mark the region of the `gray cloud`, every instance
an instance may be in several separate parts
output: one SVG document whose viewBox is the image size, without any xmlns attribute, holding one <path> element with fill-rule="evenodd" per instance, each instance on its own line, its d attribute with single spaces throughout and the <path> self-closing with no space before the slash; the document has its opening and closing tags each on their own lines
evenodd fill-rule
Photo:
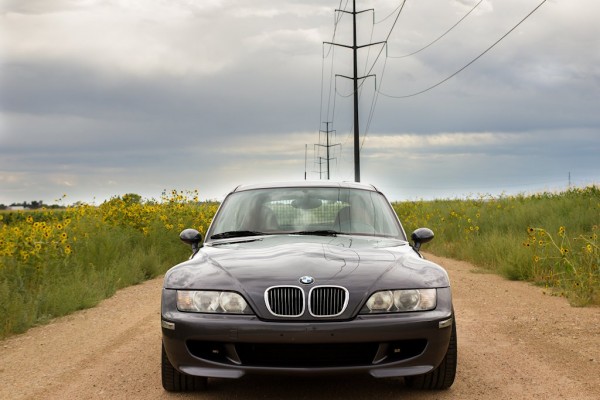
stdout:
<svg viewBox="0 0 600 400">
<path fill-rule="evenodd" d="M 334 13 L 340 2 L 304 1 L 210 1 L 172 0 L 95 1 L 48 0 L 23 2 L 5 1 L 0 9 L 0 187 L 0 203 L 37 199 L 51 201 L 66 192 L 73 201 L 105 198 L 130 191 L 157 198 L 163 188 L 198 189 L 208 197 L 218 197 L 240 182 L 304 178 L 305 147 L 308 143 L 308 178 L 318 178 L 320 152 L 313 152 L 322 121 L 331 120 L 336 131 L 332 178 L 353 180 L 351 98 L 349 81 L 331 75 L 351 73 L 351 54 L 346 48 L 324 49 L 321 42 L 332 40 Z M 484 1 L 465 21 L 434 45 L 408 58 L 392 58 L 418 50 L 435 39 L 473 7 L 477 1 L 456 0 L 431 6 L 428 2 L 408 2 L 389 40 L 388 47 L 372 70 L 378 78 L 366 80 L 361 92 L 362 178 L 390 191 L 390 198 L 438 197 L 484 191 L 527 191 L 563 186 L 569 171 L 578 184 L 597 182 L 600 170 L 595 159 L 600 149 L 600 118 L 596 110 L 600 83 L 600 30 L 594 20 L 600 5 L 590 0 L 577 3 L 550 1 L 495 48 L 462 73 L 425 94 L 400 100 L 376 94 L 375 87 L 387 95 L 408 95 L 438 83 L 476 57 L 535 7 L 539 1 Z M 359 6 L 376 9 L 372 33 L 369 12 L 361 16 L 360 43 L 384 40 L 394 20 L 397 1 L 364 1 Z M 350 44 L 348 16 L 339 21 L 335 42 Z M 361 49 L 359 66 L 371 65 L 380 48 Z M 328 98 L 329 83 L 339 94 Z"/>
</svg>

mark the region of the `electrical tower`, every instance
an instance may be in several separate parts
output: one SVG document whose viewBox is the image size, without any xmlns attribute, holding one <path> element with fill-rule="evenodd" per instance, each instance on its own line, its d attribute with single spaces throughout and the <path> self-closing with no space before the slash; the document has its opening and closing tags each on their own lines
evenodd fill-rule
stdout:
<svg viewBox="0 0 600 400">
<path fill-rule="evenodd" d="M 369 75 L 358 77 L 358 50 L 369 46 L 387 43 L 386 41 L 371 43 L 359 46 L 357 43 L 356 16 L 361 13 L 369 11 L 374 11 L 374 9 L 369 9 L 356 12 L 356 0 L 353 0 L 353 11 L 349 11 L 337 9 L 334 11 L 353 15 L 352 16 L 353 22 L 353 45 L 347 45 L 330 42 L 325 42 L 323 43 L 342 47 L 354 50 L 353 51 L 353 76 L 335 75 L 348 79 L 353 80 L 353 97 L 354 119 L 353 123 L 354 129 L 354 162 L 355 182 L 360 182 L 360 135 L 359 124 L 358 101 L 358 81 L 375 75 Z"/>
<path fill-rule="evenodd" d="M 335 133 L 335 130 L 330 130 L 329 127 L 332 122 L 324 122 L 326 125 L 326 130 L 320 130 L 320 132 L 326 134 L 326 145 L 318 144 L 314 146 L 319 147 L 326 147 L 326 158 L 319 157 L 320 161 L 325 159 L 327 167 L 327 180 L 331 179 L 330 178 L 330 160 L 335 159 L 330 157 L 330 147 L 340 146 L 339 143 L 331 145 L 330 142 L 330 133 Z M 320 180 L 321 178 L 321 170 L 320 172 Z"/>
</svg>

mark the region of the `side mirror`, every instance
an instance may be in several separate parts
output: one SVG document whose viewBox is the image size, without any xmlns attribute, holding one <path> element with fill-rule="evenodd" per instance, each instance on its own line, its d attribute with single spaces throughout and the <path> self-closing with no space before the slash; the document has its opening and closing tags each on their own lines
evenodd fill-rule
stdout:
<svg viewBox="0 0 600 400">
<path fill-rule="evenodd" d="M 202 241 L 202 236 L 197 230 L 193 229 L 184 229 L 180 234 L 180 240 L 192 247 L 192 255 L 190 258 L 194 256 L 198 252 L 200 248 L 200 244 Z"/>
<path fill-rule="evenodd" d="M 427 228 L 418 228 L 411 234 L 411 238 L 414 243 L 413 248 L 418 252 L 420 249 L 421 245 L 430 241 L 434 238 L 434 232 Z"/>
</svg>

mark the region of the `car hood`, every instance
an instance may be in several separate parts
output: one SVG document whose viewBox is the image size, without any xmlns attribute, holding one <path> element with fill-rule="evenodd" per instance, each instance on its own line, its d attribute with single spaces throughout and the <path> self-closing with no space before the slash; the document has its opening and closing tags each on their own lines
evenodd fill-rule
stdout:
<svg viewBox="0 0 600 400">
<path fill-rule="evenodd" d="M 324 237 L 320 236 L 275 235 L 269 236 L 214 242 L 204 247 L 191 259 L 172 268 L 165 276 L 165 289 L 180 289 L 229 290 L 241 293 L 252 303 L 263 303 L 264 293 L 270 286 L 289 285 L 304 287 L 308 290 L 313 286 L 332 285 L 345 287 L 358 304 L 375 291 L 385 289 L 399 289 L 441 287 L 450 286 L 446 271 L 435 264 L 421 258 L 406 242 L 393 239 L 350 236 Z M 314 280 L 313 285 L 302 285 L 299 280 L 302 276 L 311 276 Z"/>
</svg>

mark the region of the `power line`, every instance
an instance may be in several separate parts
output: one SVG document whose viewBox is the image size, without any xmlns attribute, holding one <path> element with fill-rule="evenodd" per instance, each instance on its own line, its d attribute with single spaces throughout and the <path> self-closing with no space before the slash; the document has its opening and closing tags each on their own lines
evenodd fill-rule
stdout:
<svg viewBox="0 0 600 400">
<path fill-rule="evenodd" d="M 373 117 L 378 98 L 379 92 L 376 86 L 375 91 L 371 104 L 363 138 L 360 147 L 361 151 L 365 141 L 368 134 Z M 396 8 L 397 14 L 393 24 L 389 31 L 385 41 L 386 45 L 385 48 L 387 48 L 387 43 L 398 20 L 403 10 L 407 0 L 404 0 L 400 6 Z M 378 59 L 383 51 L 384 47 L 382 47 L 369 71 L 367 75 L 372 71 Z M 385 70 L 385 66 L 387 62 L 387 53 L 384 62 L 384 66 L 382 70 L 382 74 L 381 79 L 383 79 L 383 75 Z M 361 84 L 361 91 L 362 89 L 362 82 Z M 389 16 L 385 18 L 386 20 Z"/>
<path fill-rule="evenodd" d="M 395 8 L 392 12 L 385 17 L 379 21 L 373 23 L 377 24 L 381 23 L 385 21 L 391 17 L 393 15 L 402 7 L 403 7 L 403 4 L 400 4 L 399 6 Z"/>
<path fill-rule="evenodd" d="M 320 111 L 319 122 L 322 121 L 323 96 L 324 88 L 324 80 L 325 60 L 333 50 L 334 46 L 329 46 L 329 50 L 327 54 L 325 54 L 325 46 L 323 45 L 322 63 L 321 84 L 321 90 Z M 341 18 L 340 16 L 339 18 L 335 18 L 334 23 L 334 31 L 332 35 L 332 43 L 335 39 L 337 31 L 338 23 Z M 331 93 L 331 83 L 330 86 L 328 96 L 328 112 L 329 114 L 329 109 Z M 341 9 L 342 0 L 340 0 L 340 7 Z M 333 55 L 332 57 L 332 65 L 333 63 Z M 348 0 L 346 2 L 346 8 Z M 327 119 L 330 117 L 327 115 Z"/>
<path fill-rule="evenodd" d="M 395 11 L 390 14 L 383 20 L 387 19 L 397 11 L 396 17 L 386 37 L 386 40 L 379 43 L 384 43 L 386 46 L 382 46 L 371 67 L 365 76 L 369 76 L 377 62 L 382 53 L 384 48 L 387 48 L 387 43 L 396 25 L 403 10 L 407 0 L 403 0 L 401 5 L 394 10 Z M 375 107 L 377 103 L 378 94 L 379 92 L 376 87 L 376 92 L 373 99 L 371 103 L 371 107 L 367 121 L 368 121 L 365 130 L 362 142 L 360 146 L 360 150 L 364 145 L 364 143 L 368 134 L 370 126 L 374 113 Z M 364 83 L 364 79 L 360 84 L 361 91 Z M 387 60 L 387 53 L 386 55 L 386 62 Z M 384 68 L 385 70 L 385 63 Z"/>
<path fill-rule="evenodd" d="M 441 85 L 455 76 L 467 68 L 488 52 L 505 38 L 511 33 L 527 19 L 543 5 L 547 0 L 544 0 L 539 4 L 529 13 L 512 28 L 495 42 L 484 51 L 464 66 L 446 78 L 439 82 L 423 90 L 407 95 L 396 96 L 387 94 L 378 89 L 378 92 L 382 95 L 391 98 L 397 98 L 397 99 L 413 97 L 424 93 L 437 87 Z"/>
<path fill-rule="evenodd" d="M 335 17 L 334 18 L 334 31 L 333 33 L 331 42 L 334 42 L 336 36 L 338 24 L 341 19 L 343 15 L 343 13 L 339 13 L 339 16 Z M 341 8 L 342 0 L 340 0 L 339 10 L 344 10 L 347 8 L 349 0 L 346 0 L 346 4 L 343 9 Z M 325 57 L 328 57 L 331 50 L 334 46 L 330 46 L 330 50 L 329 51 Z"/>
<path fill-rule="evenodd" d="M 386 48 L 387 42 L 393 31 L 403 10 L 407 0 L 403 0 L 402 4 L 398 7 L 396 9 L 394 12 L 399 9 L 398 13 L 387 35 L 385 40 L 375 43 L 376 44 L 385 44 L 381 48 L 369 70 L 365 75 L 367 76 L 370 75 L 378 60 L 382 53 L 384 48 Z M 345 96 L 339 94 L 343 97 L 348 97 L 351 95 Z M 385 18 L 386 19 L 390 17 L 394 13 Z M 362 86 L 363 82 L 358 86 Z M 381 22 L 384 20 L 380 21 Z"/>
<path fill-rule="evenodd" d="M 469 10 L 466 14 L 447 30 L 441 35 L 431 42 L 425 46 L 411 53 L 400 56 L 387 56 L 390 58 L 398 58 L 396 59 L 405 58 L 417 54 L 422 51 L 426 49 L 441 39 L 460 24 L 464 20 L 484 1 L 480 0 L 474 7 Z"/>
<path fill-rule="evenodd" d="M 544 0 L 528 14 L 517 24 L 510 30 L 476 58 L 459 70 L 444 80 L 433 86 L 420 92 L 405 96 L 395 96 L 387 95 L 380 90 L 379 89 L 374 97 L 368 119 L 367 125 L 361 146 L 362 149 L 368 133 L 378 98 L 378 94 L 381 94 L 387 97 L 398 98 L 405 98 L 415 96 L 437 87 L 453 77 L 472 64 L 490 50 L 513 31 L 543 5 L 547 1 Z M 463 16 L 463 17 L 439 37 L 426 46 L 414 52 L 403 56 L 397 57 L 388 56 L 384 62 L 380 80 L 380 89 L 383 84 L 383 78 L 385 74 L 385 69 L 387 62 L 387 58 L 404 58 L 415 54 L 429 47 L 446 35 L 457 26 L 465 19 L 481 4 L 483 0 L 481 0 Z"/>
<path fill-rule="evenodd" d="M 402 5 L 401 5 L 394 21 L 386 38 L 382 43 L 386 43 L 386 45 L 394 29 L 403 10 L 407 0 L 403 0 Z M 373 64 L 367 73 L 367 75 L 370 74 L 382 53 L 384 48 L 386 48 L 387 47 L 383 45 L 373 63 Z"/>
</svg>

